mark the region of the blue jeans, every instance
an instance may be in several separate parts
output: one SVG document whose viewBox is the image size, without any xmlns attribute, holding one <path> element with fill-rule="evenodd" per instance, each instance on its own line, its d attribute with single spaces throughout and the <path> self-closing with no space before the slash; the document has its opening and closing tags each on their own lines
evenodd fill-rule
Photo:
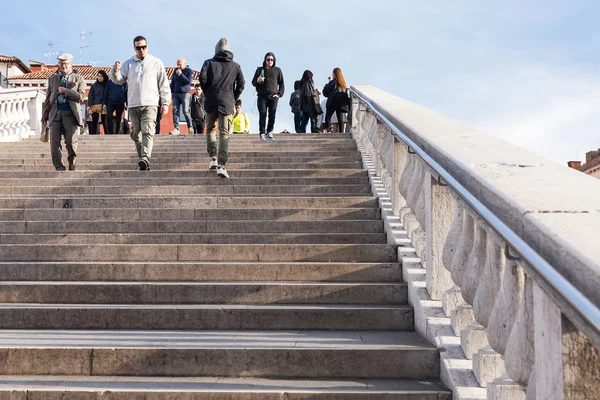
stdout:
<svg viewBox="0 0 600 400">
<path fill-rule="evenodd" d="M 173 107 L 173 123 L 175 129 L 179 129 L 179 121 L 180 111 L 182 107 L 184 116 L 189 129 L 193 129 L 193 127 L 190 110 L 191 93 L 172 93 Z"/>
<path fill-rule="evenodd" d="M 310 132 L 312 133 L 316 133 L 317 123 L 316 117 L 311 118 L 309 114 L 305 112 L 301 112 L 300 132 L 298 133 L 306 133 L 306 129 L 309 121 L 310 121 Z"/>
</svg>

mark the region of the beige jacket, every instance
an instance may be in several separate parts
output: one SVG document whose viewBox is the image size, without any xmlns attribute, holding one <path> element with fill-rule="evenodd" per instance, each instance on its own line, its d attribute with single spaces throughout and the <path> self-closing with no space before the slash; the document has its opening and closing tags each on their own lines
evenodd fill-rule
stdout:
<svg viewBox="0 0 600 400">
<path fill-rule="evenodd" d="M 71 109 L 77 121 L 79 126 L 83 126 L 84 120 L 82 117 L 80 104 L 85 100 L 85 83 L 83 78 L 74 69 L 73 72 L 68 78 L 67 90 L 65 93 Z M 60 77 L 58 71 L 55 74 L 51 75 L 48 81 L 48 89 L 45 100 L 43 110 L 46 110 L 46 108 L 49 103 L 52 105 L 50 111 L 47 126 L 51 126 L 57 112 L 58 107 L 57 102 L 59 94 L 58 88 L 60 87 Z"/>
</svg>

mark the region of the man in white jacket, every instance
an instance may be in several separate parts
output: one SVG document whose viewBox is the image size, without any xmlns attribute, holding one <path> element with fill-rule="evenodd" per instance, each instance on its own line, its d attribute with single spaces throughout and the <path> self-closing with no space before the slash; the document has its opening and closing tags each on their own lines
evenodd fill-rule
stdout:
<svg viewBox="0 0 600 400">
<path fill-rule="evenodd" d="M 138 164 L 140 170 L 150 170 L 149 162 L 151 157 L 159 99 L 161 103 L 161 112 L 164 116 L 168 111 L 171 100 L 171 93 L 168 80 L 163 62 L 149 53 L 146 39 L 142 36 L 138 36 L 133 39 L 134 48 L 136 55 L 123 63 L 116 61 L 109 73 L 110 80 L 118 84 L 128 83 L 128 97 L 127 101 L 129 118 L 132 123 L 131 137 L 135 144 L 139 160 Z"/>
</svg>

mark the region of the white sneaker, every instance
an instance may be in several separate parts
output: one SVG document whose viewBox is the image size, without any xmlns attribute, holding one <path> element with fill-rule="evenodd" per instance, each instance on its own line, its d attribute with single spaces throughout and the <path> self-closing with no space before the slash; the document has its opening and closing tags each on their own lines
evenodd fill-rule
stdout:
<svg viewBox="0 0 600 400">
<path fill-rule="evenodd" d="M 171 135 L 179 135 L 180 133 L 179 129 L 174 129 L 170 132 L 168 133 Z"/>
<path fill-rule="evenodd" d="M 217 159 L 211 159 L 209 165 L 209 170 L 217 169 L 218 165 Z"/>
<path fill-rule="evenodd" d="M 266 140 L 265 134 L 260 134 L 260 140 L 264 140 L 262 141 Z"/>
<path fill-rule="evenodd" d="M 272 132 L 268 132 L 266 136 L 268 139 L 273 139 L 274 137 L 273 138 L 273 134 Z"/>
<path fill-rule="evenodd" d="M 221 177 L 222 178 L 229 178 L 229 176 L 225 168 L 221 166 L 219 166 L 217 170 L 217 175 Z"/>
</svg>

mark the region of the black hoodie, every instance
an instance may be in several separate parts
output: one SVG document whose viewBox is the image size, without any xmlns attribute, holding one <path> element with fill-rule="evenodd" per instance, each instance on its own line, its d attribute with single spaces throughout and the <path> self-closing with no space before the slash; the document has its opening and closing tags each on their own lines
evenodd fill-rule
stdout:
<svg viewBox="0 0 600 400">
<path fill-rule="evenodd" d="M 266 55 L 262 66 L 257 68 L 252 81 L 252 85 L 256 87 L 258 96 L 270 97 L 277 93 L 280 99 L 284 94 L 285 90 L 284 80 L 282 72 L 280 68 L 276 66 L 276 57 L 273 55 L 274 62 L 272 68 L 266 68 Z M 263 70 L 265 81 L 260 84 L 256 81 L 260 75 Z"/>
<path fill-rule="evenodd" d="M 234 114 L 235 110 L 235 101 L 240 97 L 245 85 L 245 80 L 239 64 L 233 61 L 233 53 L 230 51 L 222 51 L 215 54 L 213 58 L 205 61 L 202 67 L 199 80 L 202 89 L 205 95 L 205 109 L 207 113 L 211 113 L 218 112 L 222 114 Z"/>
</svg>

